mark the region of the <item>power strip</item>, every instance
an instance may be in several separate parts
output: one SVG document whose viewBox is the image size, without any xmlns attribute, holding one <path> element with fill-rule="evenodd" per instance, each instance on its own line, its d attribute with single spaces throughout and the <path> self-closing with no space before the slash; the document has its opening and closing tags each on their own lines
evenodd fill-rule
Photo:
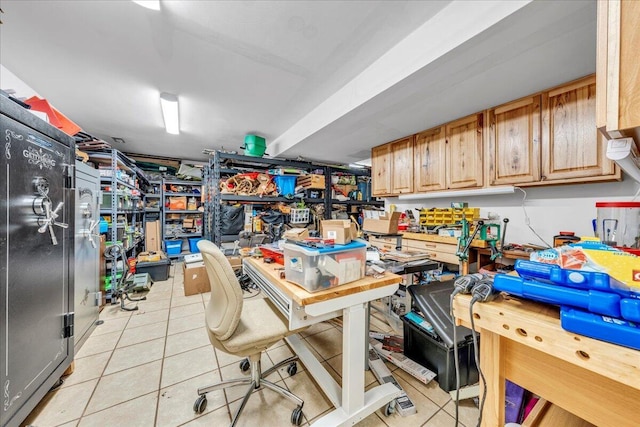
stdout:
<svg viewBox="0 0 640 427">
<path fill-rule="evenodd" d="M 369 366 L 377 379 L 381 384 L 390 383 L 394 384 L 401 392 L 401 395 L 395 399 L 395 410 L 403 417 L 415 414 L 417 411 L 415 406 L 400 385 L 393 376 L 383 361 L 371 345 L 369 347 Z"/>
</svg>

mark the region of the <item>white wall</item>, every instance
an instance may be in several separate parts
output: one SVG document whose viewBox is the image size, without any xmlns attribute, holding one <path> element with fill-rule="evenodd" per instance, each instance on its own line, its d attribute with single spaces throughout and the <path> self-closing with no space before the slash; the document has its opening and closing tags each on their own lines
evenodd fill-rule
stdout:
<svg viewBox="0 0 640 427">
<path fill-rule="evenodd" d="M 555 186 L 531 188 L 524 188 L 527 194 L 524 206 L 530 219 L 530 224 L 541 237 L 549 244 L 553 244 L 553 237 L 560 231 L 573 231 L 579 236 L 593 236 L 592 221 L 598 215 L 594 204 L 598 201 L 632 201 L 640 185 L 626 176 L 623 182 Z M 495 212 L 502 218 L 510 218 L 505 241 L 511 243 L 531 243 L 541 245 L 540 241 L 526 225 L 523 207 L 523 193 L 517 189 L 511 194 L 414 200 L 410 201 L 387 198 L 385 205 L 387 210 L 392 203 L 401 211 L 414 208 L 449 207 L 451 202 L 467 202 L 470 207 L 481 207 L 481 217 L 487 218 L 489 212 Z"/>
<path fill-rule="evenodd" d="M 33 89 L 18 77 L 4 66 L 0 63 L 0 89 L 7 90 L 11 90 L 15 91 L 15 98 L 29 98 L 35 95 L 38 95 L 34 89 Z"/>
</svg>

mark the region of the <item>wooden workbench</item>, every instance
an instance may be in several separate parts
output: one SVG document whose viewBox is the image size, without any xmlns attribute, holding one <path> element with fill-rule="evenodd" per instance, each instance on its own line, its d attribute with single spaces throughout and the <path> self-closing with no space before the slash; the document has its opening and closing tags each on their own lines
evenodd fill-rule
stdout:
<svg viewBox="0 0 640 427">
<path fill-rule="evenodd" d="M 250 259 L 249 262 L 262 274 L 272 279 L 279 284 L 280 290 L 301 306 L 304 306 L 368 290 L 399 283 L 402 281 L 402 277 L 388 272 L 379 278 L 374 278 L 370 276 L 366 276 L 359 280 L 332 288 L 326 289 L 311 293 L 300 286 L 279 278 L 282 270 L 282 266 L 277 264 L 269 264 L 265 263 L 261 260 Z"/>
<path fill-rule="evenodd" d="M 487 381 L 487 395 L 482 426 L 491 427 L 504 425 L 504 404 L 505 380 L 506 378 L 583 419 L 599 426 L 634 427 L 639 426 L 640 384 L 640 351 L 593 339 L 563 330 L 560 325 L 559 309 L 555 306 L 501 296 L 497 301 L 486 303 L 475 303 L 473 315 L 476 329 L 481 333 L 480 364 Z M 469 307 L 470 299 L 469 295 L 457 295 L 454 302 L 454 313 L 458 324 L 470 327 Z"/>
</svg>

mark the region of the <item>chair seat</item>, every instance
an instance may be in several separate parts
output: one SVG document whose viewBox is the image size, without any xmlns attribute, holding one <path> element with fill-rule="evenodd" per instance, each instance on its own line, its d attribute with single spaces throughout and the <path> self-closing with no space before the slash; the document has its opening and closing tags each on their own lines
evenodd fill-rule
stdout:
<svg viewBox="0 0 640 427">
<path fill-rule="evenodd" d="M 242 356 L 246 356 L 263 351 L 280 340 L 297 331 L 289 331 L 287 319 L 265 298 L 245 299 L 240 321 L 235 331 L 231 337 L 223 341 L 219 341 L 229 353 Z"/>
</svg>

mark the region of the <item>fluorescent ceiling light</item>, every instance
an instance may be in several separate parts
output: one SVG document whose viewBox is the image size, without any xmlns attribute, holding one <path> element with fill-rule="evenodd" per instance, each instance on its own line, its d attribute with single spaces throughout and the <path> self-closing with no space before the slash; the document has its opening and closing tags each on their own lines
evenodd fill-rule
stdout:
<svg viewBox="0 0 640 427">
<path fill-rule="evenodd" d="M 462 190 L 416 194 L 406 194 L 398 196 L 398 200 L 414 200 L 440 198 L 451 198 L 477 196 L 492 195 L 515 193 L 515 186 L 502 186 L 500 187 L 493 187 L 478 189 Z"/>
<path fill-rule="evenodd" d="M 135 3 L 139 5 L 148 9 L 159 11 L 160 9 L 160 0 L 131 0 Z"/>
<path fill-rule="evenodd" d="M 179 134 L 179 116 L 178 99 L 176 95 L 171 94 L 162 92 L 160 96 L 161 106 L 162 111 L 166 130 L 167 133 L 174 134 Z"/>
</svg>

